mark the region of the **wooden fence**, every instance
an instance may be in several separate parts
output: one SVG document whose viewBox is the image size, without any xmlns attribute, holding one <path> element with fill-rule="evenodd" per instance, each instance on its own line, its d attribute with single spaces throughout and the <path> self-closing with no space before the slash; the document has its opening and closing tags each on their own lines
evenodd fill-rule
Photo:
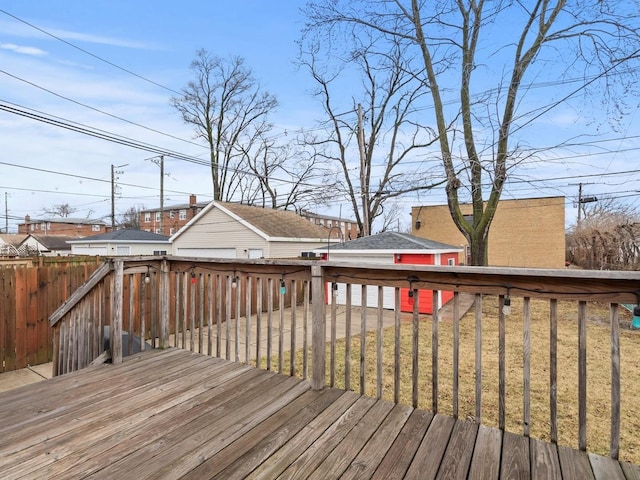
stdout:
<svg viewBox="0 0 640 480">
<path fill-rule="evenodd" d="M 30 266 L 18 265 L 13 268 L 0 268 L 0 373 L 48 362 L 52 360 L 52 332 L 48 324 L 48 318 L 91 274 L 100 265 L 93 259 L 89 262 L 65 261 L 60 264 L 56 262 L 43 262 L 43 266 Z"/>
</svg>

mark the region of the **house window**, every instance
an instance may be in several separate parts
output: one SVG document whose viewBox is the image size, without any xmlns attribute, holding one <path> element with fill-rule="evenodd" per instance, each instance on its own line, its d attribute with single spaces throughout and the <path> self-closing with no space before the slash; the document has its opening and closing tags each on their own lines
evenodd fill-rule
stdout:
<svg viewBox="0 0 640 480">
<path fill-rule="evenodd" d="M 175 213 L 177 213 L 173 210 L 172 209 L 169 213 L 169 218 L 173 219 L 175 217 Z"/>
<path fill-rule="evenodd" d="M 145 228 L 144 231 L 147 232 L 151 232 L 151 229 L 147 228 Z"/>
<path fill-rule="evenodd" d="M 155 250 L 153 253 L 154 256 L 163 256 L 167 255 L 167 251 L 165 250 Z"/>
<path fill-rule="evenodd" d="M 170 228 L 169 231 L 169 235 L 171 235 L 175 234 L 175 228 Z"/>
<path fill-rule="evenodd" d="M 156 234 L 161 234 L 162 232 L 163 231 L 159 228 L 156 228 L 155 231 Z"/>
<path fill-rule="evenodd" d="M 186 209 L 181 209 L 179 212 L 179 220 L 186 220 L 187 218 L 187 213 Z"/>
<path fill-rule="evenodd" d="M 156 222 L 158 222 L 160 221 L 162 216 L 162 212 L 158 211 L 156 212 L 155 213 L 155 218 Z"/>
<path fill-rule="evenodd" d="M 46 230 L 51 230 L 51 222 L 47 222 L 46 226 Z"/>
<path fill-rule="evenodd" d="M 455 260 L 452 258 L 450 258 L 446 261 L 448 262 L 448 266 L 455 266 Z"/>
<path fill-rule="evenodd" d="M 40 225 L 40 230 L 46 230 L 46 224 L 42 223 L 38 225 Z"/>
<path fill-rule="evenodd" d="M 30 224 L 30 230 L 33 231 L 35 230 L 35 224 Z"/>
<path fill-rule="evenodd" d="M 100 230 L 100 225 L 98 225 L 94 224 L 93 226 L 92 224 L 92 231 L 95 232 L 100 232 L 101 228 Z"/>
<path fill-rule="evenodd" d="M 149 223 L 151 220 L 151 214 L 152 213 L 149 212 L 145 213 L 144 218 L 145 223 Z"/>
</svg>

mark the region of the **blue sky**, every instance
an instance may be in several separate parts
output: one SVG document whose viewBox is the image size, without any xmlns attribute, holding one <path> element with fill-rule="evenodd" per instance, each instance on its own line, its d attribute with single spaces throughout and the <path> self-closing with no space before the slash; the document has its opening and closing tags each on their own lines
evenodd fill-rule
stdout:
<svg viewBox="0 0 640 480">
<path fill-rule="evenodd" d="M 191 143 L 192 134 L 168 103 L 173 90 L 178 91 L 191 79 L 189 65 L 199 47 L 221 56 L 236 55 L 244 57 L 264 89 L 278 96 L 280 104 L 275 120 L 277 134 L 315 125 L 321 117 L 320 107 L 309 94 L 313 86 L 307 72 L 296 69 L 297 41 L 304 20 L 298 9 L 304 2 L 228 1 L 103 1 L 54 0 L 27 2 L 19 0 L 4 0 L 0 8 L 10 14 L 102 58 L 166 87 L 156 86 L 105 63 L 0 12 L 0 100 L 186 154 L 205 158 L 206 150 Z M 77 216 L 101 217 L 110 215 L 110 166 L 128 164 L 118 176 L 121 187 L 116 203 L 117 215 L 133 205 L 158 206 L 159 169 L 147 159 L 153 154 L 114 144 L 0 111 L 0 206 L 4 212 L 4 192 L 8 192 L 9 228 L 15 230 L 16 218 L 41 216 L 43 207 L 66 203 L 77 209 Z M 600 135 L 593 146 L 578 146 L 549 154 L 563 159 L 551 165 L 532 166 L 521 174 L 533 183 L 513 183 L 505 193 L 506 198 L 567 195 L 567 224 L 576 216 L 572 203 L 577 193 L 577 182 L 584 182 L 584 194 L 613 194 L 636 201 L 633 184 L 637 185 L 640 175 L 610 175 L 616 172 L 640 169 L 637 157 L 638 113 L 632 109 L 616 134 L 597 122 L 587 124 L 571 105 L 558 110 L 538 124 L 534 132 L 553 145 L 558 134 L 564 139 L 586 134 Z M 196 193 L 201 200 L 211 199 L 208 168 L 167 158 L 166 204 L 185 202 L 189 193 Z M 431 195 L 402 199 L 407 225 L 411 206 L 444 202 L 442 191 Z M 74 103 L 70 99 L 147 127 L 141 128 Z M 329 207 L 336 215 L 342 205 L 337 202 Z M 58 175 L 50 172 L 73 173 L 76 177 Z M 342 215 L 349 215 L 345 201 Z M 172 135 L 155 134 L 151 129 Z"/>
</svg>

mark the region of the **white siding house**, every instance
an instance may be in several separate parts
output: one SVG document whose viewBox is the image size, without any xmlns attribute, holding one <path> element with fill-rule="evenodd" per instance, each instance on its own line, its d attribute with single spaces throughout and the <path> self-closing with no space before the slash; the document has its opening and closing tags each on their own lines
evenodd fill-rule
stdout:
<svg viewBox="0 0 640 480">
<path fill-rule="evenodd" d="M 71 255 L 125 256 L 150 255 L 167 255 L 171 253 L 171 245 L 167 236 L 152 233 L 139 230 L 127 229 L 110 232 L 105 234 L 77 239 L 68 242 L 71 246 Z"/>
<path fill-rule="evenodd" d="M 195 217 L 175 234 L 171 238 L 173 255 L 187 257 L 226 258 L 291 258 L 301 256 L 302 252 L 310 251 L 337 240 L 328 238 L 330 230 L 313 224 L 293 212 L 263 208 L 239 204 L 218 202 L 213 201 Z"/>
</svg>

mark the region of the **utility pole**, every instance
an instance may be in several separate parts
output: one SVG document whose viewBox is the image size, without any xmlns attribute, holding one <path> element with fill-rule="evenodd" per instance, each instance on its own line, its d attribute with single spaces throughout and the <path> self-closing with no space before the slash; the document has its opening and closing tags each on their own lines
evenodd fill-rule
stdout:
<svg viewBox="0 0 640 480">
<path fill-rule="evenodd" d="M 5 192 L 5 233 L 8 234 L 8 194 L 9 193 Z"/>
<path fill-rule="evenodd" d="M 111 166 L 111 226 L 112 230 L 114 229 L 115 225 L 115 167 L 112 163 Z"/>
<path fill-rule="evenodd" d="M 577 225 L 579 227 L 582 219 L 582 212 L 585 203 L 590 203 L 597 202 L 598 198 L 595 196 L 583 196 L 583 185 L 589 185 L 592 183 L 581 183 L 575 184 L 569 184 L 573 186 L 578 185 L 578 200 L 577 204 L 578 208 Z"/>
<path fill-rule="evenodd" d="M 161 234 L 165 235 L 164 234 L 164 156 L 160 156 L 160 213 L 161 211 L 160 226 Z"/>
<path fill-rule="evenodd" d="M 112 163 L 111 165 L 111 227 L 113 231 L 115 228 L 115 206 L 116 184 L 116 179 L 117 181 L 116 173 L 119 174 L 124 173 L 121 171 L 117 171 L 114 169 L 124 167 L 129 165 L 127 164 L 120 165 L 115 167 Z"/>
</svg>

